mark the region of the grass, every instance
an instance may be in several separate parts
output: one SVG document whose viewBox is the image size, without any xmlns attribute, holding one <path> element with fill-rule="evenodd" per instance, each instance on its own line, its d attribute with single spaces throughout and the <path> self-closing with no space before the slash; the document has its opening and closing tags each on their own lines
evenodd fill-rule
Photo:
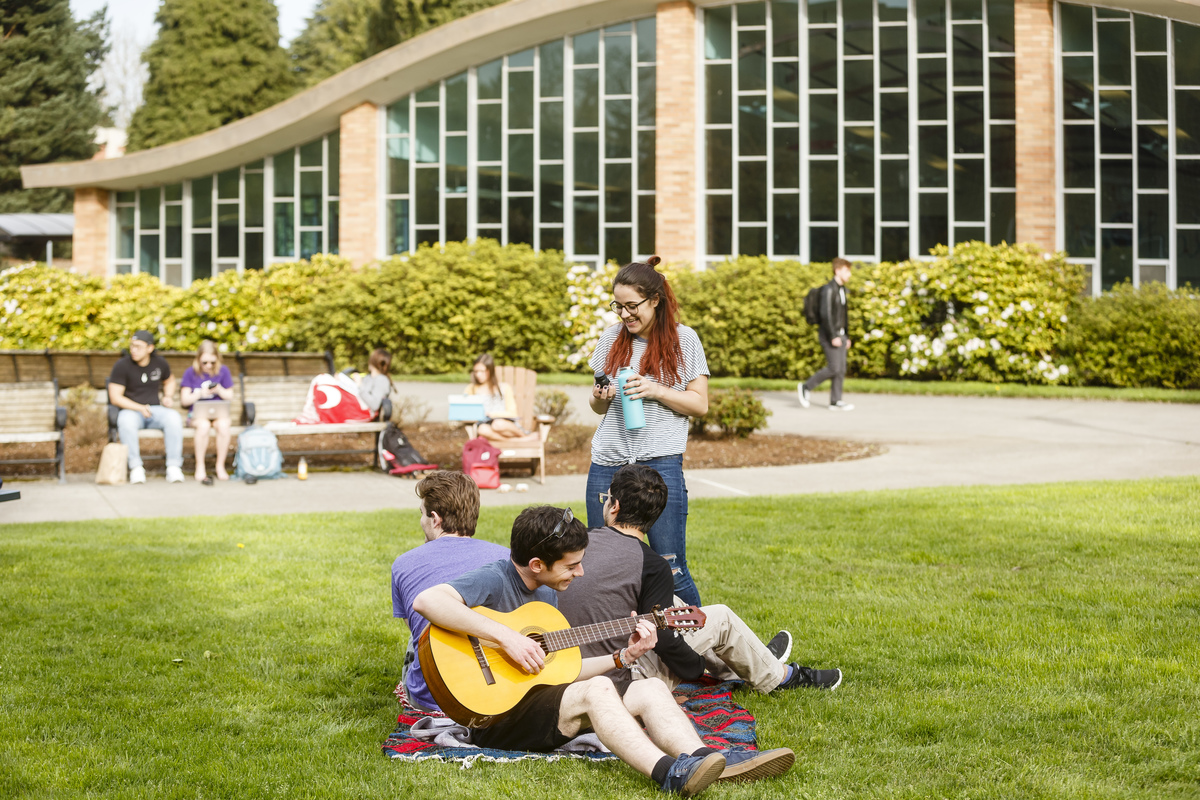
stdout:
<svg viewBox="0 0 1200 800">
<path fill-rule="evenodd" d="M 1098 400 L 1143 402 L 1200 403 L 1200 390 L 1147 387 L 1113 387 L 1030 385 L 1009 383 L 997 384 L 973 381 L 943 382 L 890 379 L 847 378 L 844 391 L 855 393 L 954 396 L 1043 398 L 1047 399 Z M 796 381 L 784 379 L 746 378 L 713 378 L 709 385 L 718 388 L 745 388 L 767 391 L 796 391 Z M 593 379 L 591 375 L 576 373 L 541 373 L 538 378 L 540 385 L 589 385 Z M 444 375 L 404 375 L 392 376 L 397 381 L 439 382 L 461 384 L 469 383 L 468 373 L 453 373 Z"/>
<path fill-rule="evenodd" d="M 1200 669 L 1195 650 L 1200 621 L 1200 480 L 1193 478 L 1020 487 L 941 489 L 692 503 L 689 558 L 706 601 L 729 603 L 765 638 L 782 626 L 792 629 L 801 663 L 844 668 L 846 682 L 834 693 L 798 690 L 771 697 L 741 691 L 737 697 L 758 716 L 759 746 L 791 746 L 799 753 L 796 769 L 777 782 L 715 787 L 705 797 L 1183 798 L 1200 796 Z M 391 618 L 387 570 L 395 555 L 421 542 L 415 512 L 383 512 L 0 526 L 0 796 L 136 798 L 655 797 L 649 782 L 619 764 L 414 765 L 388 761 L 378 749 L 395 723 L 394 688 L 405 638 L 404 624 Z M 479 536 L 504 543 L 515 508 L 485 509 Z"/>
</svg>

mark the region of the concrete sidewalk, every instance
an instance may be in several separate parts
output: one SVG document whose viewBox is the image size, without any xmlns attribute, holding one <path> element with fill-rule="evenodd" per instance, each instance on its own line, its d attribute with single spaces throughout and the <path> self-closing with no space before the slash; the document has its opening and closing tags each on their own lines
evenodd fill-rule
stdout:
<svg viewBox="0 0 1200 800">
<path fill-rule="evenodd" d="M 688 471 L 687 478 L 690 498 L 731 497 L 982 484 L 1007 484 L 1192 475 L 1200 475 L 1200 405 L 994 398 L 857 395 L 846 398 L 857 406 L 853 412 L 830 412 L 823 404 L 801 409 L 793 393 L 768 392 L 761 395 L 772 414 L 769 431 L 884 444 L 888 449 L 883 456 L 853 461 L 776 467 Z M 153 475 L 146 486 L 95 486 L 91 476 L 74 476 L 65 486 L 52 481 L 11 482 L 23 499 L 0 505 L 0 523 L 255 513 L 296 513 L 418 508 L 412 482 L 365 471 L 353 472 L 313 472 L 304 483 L 294 477 L 247 486 L 236 482 L 207 488 L 192 481 L 174 486 Z M 521 476 L 505 476 L 507 483 L 528 483 L 528 493 L 484 492 L 484 505 L 550 503 L 583 505 L 585 475 L 549 477 L 545 486 Z M 430 420 L 447 418 L 446 395 L 461 388 L 452 384 L 410 383 L 398 386 L 400 394 L 420 398 L 431 407 Z M 597 419 L 586 406 L 588 387 L 558 387 L 569 393 L 576 422 L 591 422 Z"/>
</svg>

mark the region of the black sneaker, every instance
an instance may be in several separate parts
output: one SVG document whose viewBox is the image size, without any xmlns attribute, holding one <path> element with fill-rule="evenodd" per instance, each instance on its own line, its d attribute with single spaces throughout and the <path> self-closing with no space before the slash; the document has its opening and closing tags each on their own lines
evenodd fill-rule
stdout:
<svg viewBox="0 0 1200 800">
<path fill-rule="evenodd" d="M 725 756 L 718 752 L 702 756 L 680 755 L 675 761 L 661 785 L 662 790 L 668 792 L 676 792 L 686 797 L 698 794 L 719 778 L 725 770 L 726 762 Z"/>
<path fill-rule="evenodd" d="M 790 689 L 804 687 L 809 687 L 828 690 L 832 691 L 838 687 L 842 680 L 842 673 L 840 669 L 822 670 L 816 670 L 793 663 L 789 665 L 793 672 L 791 677 L 779 685 L 778 689 Z"/>
<path fill-rule="evenodd" d="M 754 781 L 784 774 L 793 766 L 795 759 L 793 751 L 787 747 L 764 751 L 727 749 L 722 752 L 726 760 L 726 766 L 719 779 L 721 781 Z"/>
<path fill-rule="evenodd" d="M 781 630 L 774 636 L 766 646 L 774 658 L 781 663 L 786 663 L 792 649 L 793 639 L 790 633 L 785 630 Z"/>
</svg>

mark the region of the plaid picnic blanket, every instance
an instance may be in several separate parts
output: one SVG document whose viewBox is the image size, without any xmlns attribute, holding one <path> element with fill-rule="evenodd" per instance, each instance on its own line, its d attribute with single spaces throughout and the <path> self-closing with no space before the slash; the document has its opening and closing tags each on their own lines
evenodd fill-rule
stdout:
<svg viewBox="0 0 1200 800">
<path fill-rule="evenodd" d="M 756 722 L 750 712 L 732 700 L 732 691 L 743 684 L 739 681 L 716 682 L 703 680 L 682 684 L 673 691 L 684 711 L 692 721 L 705 744 L 718 749 L 756 749 Z M 616 759 L 614 754 L 603 752 L 565 752 L 539 753 L 468 747 L 448 747 L 417 739 L 409 734 L 410 728 L 423 716 L 434 716 L 401 703 L 404 708 L 398 716 L 398 726 L 382 746 L 383 753 L 390 758 L 408 761 L 433 760 L 462 762 L 462 768 L 467 768 L 477 760 L 507 762 L 528 759 L 554 761 L 565 757 L 593 761 Z"/>
</svg>

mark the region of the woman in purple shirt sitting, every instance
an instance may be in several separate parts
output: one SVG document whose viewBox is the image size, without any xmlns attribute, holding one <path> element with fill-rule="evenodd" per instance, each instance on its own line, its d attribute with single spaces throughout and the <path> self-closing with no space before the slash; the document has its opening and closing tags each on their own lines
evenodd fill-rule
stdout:
<svg viewBox="0 0 1200 800">
<path fill-rule="evenodd" d="M 195 457 L 195 479 L 206 485 L 213 486 L 213 477 L 206 474 L 205 459 L 210 429 L 216 427 L 216 447 L 217 453 L 216 478 L 223 481 L 230 479 L 225 466 L 231 436 L 229 415 L 218 416 L 212 420 L 203 412 L 203 403 L 221 400 L 228 401 L 233 397 L 231 372 L 223 364 L 216 346 L 211 340 L 205 340 L 200 343 L 195 361 L 185 372 L 181 381 L 181 395 L 182 405 L 189 409 L 187 424 L 195 429 L 194 439 Z"/>
</svg>

